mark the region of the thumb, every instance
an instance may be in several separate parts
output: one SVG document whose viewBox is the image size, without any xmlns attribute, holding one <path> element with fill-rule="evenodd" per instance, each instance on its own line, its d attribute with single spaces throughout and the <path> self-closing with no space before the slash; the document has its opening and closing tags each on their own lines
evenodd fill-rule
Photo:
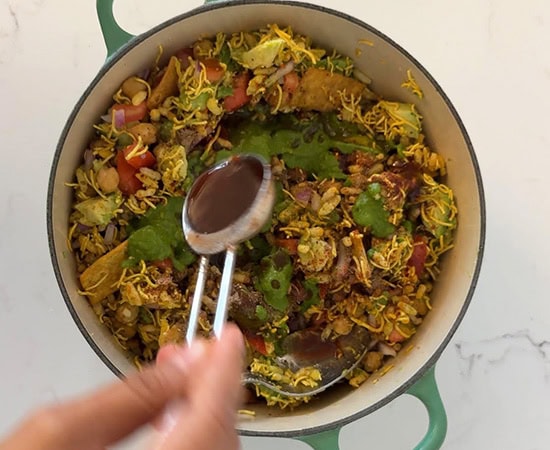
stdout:
<svg viewBox="0 0 550 450">
<path fill-rule="evenodd" d="M 227 323 L 220 339 L 212 341 L 201 358 L 194 361 L 192 377 L 188 378 L 188 391 L 187 396 L 171 406 L 164 417 L 162 435 L 156 447 L 164 450 L 186 449 L 201 450 L 233 450 L 239 448 L 239 440 L 235 428 L 238 409 L 242 400 L 241 378 L 244 354 L 244 344 L 242 335 L 237 326 Z"/>
</svg>

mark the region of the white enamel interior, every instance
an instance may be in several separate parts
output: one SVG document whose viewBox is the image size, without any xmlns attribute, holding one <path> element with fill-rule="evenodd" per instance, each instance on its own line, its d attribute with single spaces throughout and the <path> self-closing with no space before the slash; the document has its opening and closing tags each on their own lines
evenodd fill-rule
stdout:
<svg viewBox="0 0 550 450">
<path fill-rule="evenodd" d="M 78 286 L 73 259 L 67 247 L 68 218 L 71 202 L 71 190 L 64 185 L 72 180 L 74 171 L 81 161 L 82 153 L 91 134 L 91 126 L 109 105 L 111 97 L 125 78 L 148 66 L 156 57 L 159 45 L 163 45 L 165 56 L 189 44 L 201 35 L 259 28 L 270 22 L 292 26 L 295 31 L 312 37 L 316 43 L 354 57 L 357 47 L 361 49 L 360 57 L 355 57 L 357 67 L 373 78 L 372 88 L 389 99 L 415 102 L 424 118 L 425 129 L 430 145 L 444 156 L 448 165 L 448 183 L 455 192 L 459 210 L 459 222 L 454 250 L 444 258 L 442 274 L 433 293 L 433 309 L 412 342 L 415 348 L 408 353 L 400 355 L 394 363 L 395 367 L 376 383 L 368 382 L 353 392 L 347 390 L 335 391 L 294 412 L 285 412 L 256 408 L 256 417 L 241 420 L 240 431 L 246 434 L 287 435 L 307 429 L 318 429 L 365 413 L 383 404 L 406 386 L 419 371 L 434 359 L 460 320 L 475 272 L 482 235 L 480 188 L 467 142 L 448 105 L 421 69 L 388 41 L 358 24 L 343 17 L 298 4 L 235 4 L 208 11 L 200 10 L 159 30 L 128 51 L 94 84 L 77 111 L 63 141 L 53 182 L 50 215 L 53 247 L 62 285 L 82 326 L 106 359 L 124 375 L 136 370 L 133 364 L 115 344 L 106 330 L 99 323 L 84 298 L 77 293 Z M 405 80 L 407 68 L 411 70 L 426 97 L 421 101 L 399 85 Z M 359 45 L 360 40 L 370 41 L 373 45 Z"/>
</svg>

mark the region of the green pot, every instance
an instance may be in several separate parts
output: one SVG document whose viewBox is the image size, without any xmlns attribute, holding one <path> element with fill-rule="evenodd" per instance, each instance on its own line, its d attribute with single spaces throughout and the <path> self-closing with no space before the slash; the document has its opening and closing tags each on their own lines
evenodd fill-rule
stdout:
<svg viewBox="0 0 550 450">
<path fill-rule="evenodd" d="M 395 359 L 393 369 L 375 383 L 367 382 L 355 390 L 333 388 L 316 401 L 290 412 L 278 412 L 263 406 L 254 406 L 256 416 L 240 419 L 238 432 L 247 436 L 290 437 L 304 441 L 317 450 L 338 450 L 338 431 L 344 425 L 369 414 L 405 393 L 418 397 L 429 411 L 429 429 L 417 449 L 435 449 L 440 447 L 445 437 L 447 424 L 445 411 L 434 379 L 434 365 L 461 322 L 473 294 L 480 268 L 485 238 L 485 206 L 480 172 L 472 146 L 458 114 L 438 84 L 420 64 L 402 48 L 380 32 L 357 19 L 336 11 L 310 4 L 287 1 L 243 1 L 213 2 L 176 17 L 138 36 L 129 35 L 117 25 L 112 12 L 112 0 L 97 0 L 97 10 L 108 52 L 108 59 L 76 105 L 63 131 L 54 157 L 49 186 L 47 212 L 48 232 L 52 261 L 61 292 L 75 322 L 92 348 L 115 374 L 123 376 L 136 370 L 132 361 L 116 344 L 107 329 L 100 324 L 85 298 L 80 295 L 74 260 L 67 247 L 68 219 L 73 193 L 64 184 L 72 179 L 91 134 L 91 126 L 110 105 L 113 89 L 126 78 L 145 69 L 156 56 L 159 44 L 163 45 L 165 54 L 171 54 L 200 35 L 259 28 L 269 23 L 289 25 L 297 32 L 312 37 L 316 43 L 354 57 L 357 67 L 372 78 L 372 88 L 386 98 L 415 103 L 424 120 L 424 128 L 429 144 L 446 158 L 449 173 L 446 182 L 454 191 L 459 209 L 459 221 L 453 250 L 443 258 L 441 275 L 432 294 L 433 309 L 411 341 L 413 351 L 400 353 Z M 410 68 L 425 97 L 420 100 L 401 86 Z M 359 40 L 371 43 L 356 53 Z"/>
</svg>

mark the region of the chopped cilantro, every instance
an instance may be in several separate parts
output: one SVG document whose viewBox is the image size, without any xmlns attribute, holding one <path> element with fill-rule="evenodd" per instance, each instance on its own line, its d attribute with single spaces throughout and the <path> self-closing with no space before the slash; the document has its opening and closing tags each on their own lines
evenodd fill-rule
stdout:
<svg viewBox="0 0 550 450">
<path fill-rule="evenodd" d="M 229 156 L 234 153 L 256 153 L 268 160 L 275 155 L 283 158 L 287 167 L 292 168 L 301 168 L 311 175 L 324 178 L 346 179 L 345 175 L 340 168 L 338 158 L 332 150 L 336 150 L 342 153 L 350 153 L 357 150 L 378 153 L 374 147 L 372 140 L 360 134 L 359 128 L 353 124 L 340 121 L 336 118 L 318 115 L 313 120 L 299 121 L 290 116 L 284 116 L 268 121 L 246 121 L 230 127 L 233 150 L 223 150 L 217 158 L 219 160 Z"/>
<path fill-rule="evenodd" d="M 290 287 L 291 279 L 293 268 L 291 260 L 288 254 L 282 250 L 279 250 L 274 253 L 265 257 L 261 260 L 259 273 L 256 282 L 256 289 L 263 293 L 267 303 L 278 311 L 285 311 L 288 307 L 288 291 Z"/>
<path fill-rule="evenodd" d="M 300 306 L 301 312 L 305 312 L 312 306 L 319 304 L 320 300 L 319 288 L 317 282 L 311 279 L 306 279 L 303 283 L 304 287 L 308 293 L 308 297 Z"/>
<path fill-rule="evenodd" d="M 128 227 L 129 236 L 127 253 L 128 257 L 124 262 L 124 267 L 133 267 L 141 261 L 155 261 L 170 258 L 176 270 L 182 270 L 195 260 L 195 256 L 189 248 L 184 238 L 181 222 L 181 217 L 183 206 L 183 197 L 174 197 L 169 199 L 165 205 L 160 205 L 150 210 L 141 218 L 131 223 Z"/>
<path fill-rule="evenodd" d="M 257 305 L 256 308 L 255 312 L 258 319 L 262 321 L 266 321 L 268 317 L 268 315 L 267 311 L 264 306 L 260 305 Z"/>
<path fill-rule="evenodd" d="M 233 95 L 234 90 L 232 86 L 230 86 L 220 85 L 217 89 L 216 94 L 216 98 L 220 99 L 223 98 Z"/>
<path fill-rule="evenodd" d="M 389 213 L 384 207 L 380 193 L 381 188 L 378 183 L 371 183 L 364 192 L 359 195 L 352 209 L 352 216 L 356 223 L 362 226 L 369 228 L 372 234 L 377 237 L 382 238 L 387 237 L 395 231 L 395 226 L 388 221 L 389 217 Z"/>
</svg>

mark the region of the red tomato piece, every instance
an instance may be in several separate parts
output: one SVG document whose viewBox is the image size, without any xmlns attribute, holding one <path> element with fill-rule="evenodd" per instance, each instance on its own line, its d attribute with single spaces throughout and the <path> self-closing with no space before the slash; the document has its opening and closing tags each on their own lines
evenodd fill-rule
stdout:
<svg viewBox="0 0 550 450">
<path fill-rule="evenodd" d="M 142 184 L 140 180 L 135 176 L 137 170 L 128 163 L 125 158 L 123 151 L 119 151 L 116 158 L 117 170 L 119 177 L 119 183 L 118 187 L 124 194 L 128 195 L 135 194 L 138 190 L 142 188 Z"/>
<path fill-rule="evenodd" d="M 294 71 L 292 71 L 284 76 L 283 81 L 283 91 L 287 92 L 291 94 L 296 90 L 299 84 L 300 80 L 299 75 Z"/>
<path fill-rule="evenodd" d="M 249 333 L 245 333 L 245 336 L 247 341 L 252 348 L 263 355 L 267 355 L 267 351 L 265 341 L 263 337 L 255 334 Z"/>
<path fill-rule="evenodd" d="M 142 120 L 147 114 L 147 107 L 145 101 L 137 105 L 116 104 L 111 108 L 116 111 L 120 110 L 124 111 L 124 124 L 128 123 Z"/>
<path fill-rule="evenodd" d="M 224 98 L 224 106 L 225 110 L 230 112 L 235 110 L 243 106 L 249 102 L 251 97 L 246 93 L 250 77 L 247 71 L 239 74 L 234 77 L 232 85 L 233 89 L 233 94 L 229 96 Z"/>
<path fill-rule="evenodd" d="M 414 238 L 412 254 L 407 263 L 407 265 L 415 268 L 415 272 L 417 276 L 421 276 L 424 270 L 428 252 L 428 247 L 424 236 L 416 235 Z"/>
<path fill-rule="evenodd" d="M 321 299 L 325 299 L 326 295 L 328 294 L 329 288 L 329 284 L 327 283 L 321 283 L 323 284 L 319 284 L 319 296 Z"/>
<path fill-rule="evenodd" d="M 396 343 L 404 341 L 406 338 L 394 328 L 390 333 L 388 337 L 388 341 L 392 343 Z"/>
<path fill-rule="evenodd" d="M 291 255 L 296 255 L 297 253 L 297 249 L 299 241 L 298 239 L 279 238 L 275 240 L 275 244 L 279 247 L 284 249 Z"/>
<path fill-rule="evenodd" d="M 152 264 L 162 270 L 172 269 L 173 267 L 173 263 L 171 258 L 166 258 L 166 259 L 154 261 L 153 262 Z"/>
<path fill-rule="evenodd" d="M 143 167 L 152 167 L 156 163 L 156 159 L 152 153 L 148 150 L 140 155 L 134 156 L 128 159 L 128 156 L 132 151 L 135 147 L 135 145 L 129 145 L 123 149 L 123 153 L 127 163 L 131 166 L 136 170 Z"/>
<path fill-rule="evenodd" d="M 204 66 L 206 74 L 206 78 L 212 83 L 216 82 L 222 79 L 224 75 L 224 69 L 218 60 L 214 58 L 208 58 L 200 61 Z"/>
</svg>

